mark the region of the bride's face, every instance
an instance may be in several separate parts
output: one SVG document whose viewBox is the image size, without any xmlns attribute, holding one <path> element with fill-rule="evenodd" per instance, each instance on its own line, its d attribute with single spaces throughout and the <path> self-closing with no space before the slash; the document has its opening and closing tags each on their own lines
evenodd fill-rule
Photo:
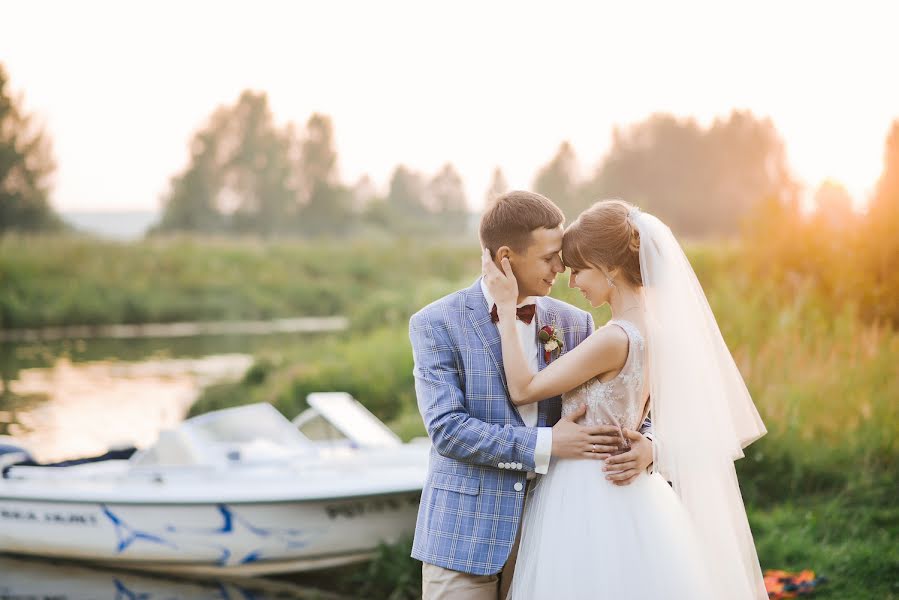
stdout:
<svg viewBox="0 0 899 600">
<path fill-rule="evenodd" d="M 597 268 L 589 268 L 587 269 L 572 269 L 569 280 L 569 287 L 579 289 L 590 304 L 594 307 L 598 307 L 608 302 L 612 291 L 605 273 L 601 270 Z"/>
</svg>

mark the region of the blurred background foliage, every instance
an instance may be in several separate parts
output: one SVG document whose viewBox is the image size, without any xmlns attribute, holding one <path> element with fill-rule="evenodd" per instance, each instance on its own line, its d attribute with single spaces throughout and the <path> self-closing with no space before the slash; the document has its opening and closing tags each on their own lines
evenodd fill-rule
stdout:
<svg viewBox="0 0 899 600">
<path fill-rule="evenodd" d="M 338 336 L 298 335 L 276 350 L 262 350 L 241 382 L 209 386 L 191 413 L 267 400 L 291 418 L 303 409 L 307 392 L 327 390 L 349 391 L 406 439 L 425 434 L 414 398 L 408 316 L 431 301 L 472 283 L 480 272 L 476 224 L 457 171 L 449 164 L 431 176 L 397 165 L 385 196 L 379 195 L 367 177 L 351 184 L 339 180 L 333 125 L 327 115 L 312 115 L 304 127 L 275 125 L 265 93 L 245 91 L 233 105 L 217 108 L 191 139 L 189 164 L 171 178 L 161 219 L 143 241 L 113 242 L 68 232 L 48 201 L 53 166 L 49 141 L 7 89 L 7 76 L 0 65 L 0 252 L 0 329 L 76 324 L 86 325 L 347 315 L 351 329 Z M 665 220 L 680 237 L 769 431 L 737 465 L 763 568 L 817 569 L 833 580 L 821 597 L 886 598 L 899 594 L 899 510 L 896 503 L 899 400 L 899 120 L 887 132 L 882 174 L 864 212 L 853 211 L 851 198 L 839 182 L 823 182 L 805 207 L 789 170 L 785 147 L 771 121 L 738 110 L 704 128 L 694 121 L 662 113 L 615 131 L 610 153 L 584 179 L 578 176 L 573 148 L 565 142 L 536 175 L 531 188 L 555 200 L 571 218 L 598 198 L 622 197 Z M 414 598 L 419 584 L 418 566 L 403 545 L 383 549 L 378 560 L 345 580 L 373 597 Z M 509 187 L 498 168 L 484 197 L 487 203 Z M 561 275 L 552 296 L 583 306 Z M 606 308 L 593 310 L 598 324 L 609 318 Z"/>
</svg>

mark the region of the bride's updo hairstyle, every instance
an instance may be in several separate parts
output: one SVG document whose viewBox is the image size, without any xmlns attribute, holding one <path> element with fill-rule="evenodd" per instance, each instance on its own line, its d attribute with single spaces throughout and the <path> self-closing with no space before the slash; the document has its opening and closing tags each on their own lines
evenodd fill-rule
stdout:
<svg viewBox="0 0 899 600">
<path fill-rule="evenodd" d="M 621 200 L 603 200 L 596 203 L 582 213 L 565 229 L 562 246 L 562 260 L 567 267 L 578 270 L 601 267 L 609 271 L 618 269 L 621 275 L 631 286 L 643 286 L 639 260 L 640 234 L 627 216 L 634 206 Z"/>
</svg>

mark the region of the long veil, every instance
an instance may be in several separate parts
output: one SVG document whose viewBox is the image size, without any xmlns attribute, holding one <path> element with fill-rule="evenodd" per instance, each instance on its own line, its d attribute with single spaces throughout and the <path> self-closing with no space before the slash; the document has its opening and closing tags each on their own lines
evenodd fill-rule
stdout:
<svg viewBox="0 0 899 600">
<path fill-rule="evenodd" d="M 655 469 L 670 481 L 696 525 L 714 585 L 729 598 L 742 599 L 767 597 L 733 462 L 743 456 L 743 448 L 767 433 L 732 357 L 726 346 L 703 291 L 687 258 L 669 228 L 654 216 L 632 209 L 628 217 L 638 230 L 640 237 L 640 261 L 646 307 L 649 377 L 654 441 Z"/>
</svg>

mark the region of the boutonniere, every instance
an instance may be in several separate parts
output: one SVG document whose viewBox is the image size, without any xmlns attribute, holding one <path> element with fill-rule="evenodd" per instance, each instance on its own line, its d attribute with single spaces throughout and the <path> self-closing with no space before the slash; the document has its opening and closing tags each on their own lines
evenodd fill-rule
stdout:
<svg viewBox="0 0 899 600">
<path fill-rule="evenodd" d="M 550 362 L 553 353 L 555 352 L 557 358 L 561 353 L 564 347 L 564 343 L 560 336 L 560 331 L 556 328 L 555 324 L 542 326 L 538 333 L 538 339 L 543 343 L 544 351 L 544 359 L 546 363 Z"/>
</svg>

